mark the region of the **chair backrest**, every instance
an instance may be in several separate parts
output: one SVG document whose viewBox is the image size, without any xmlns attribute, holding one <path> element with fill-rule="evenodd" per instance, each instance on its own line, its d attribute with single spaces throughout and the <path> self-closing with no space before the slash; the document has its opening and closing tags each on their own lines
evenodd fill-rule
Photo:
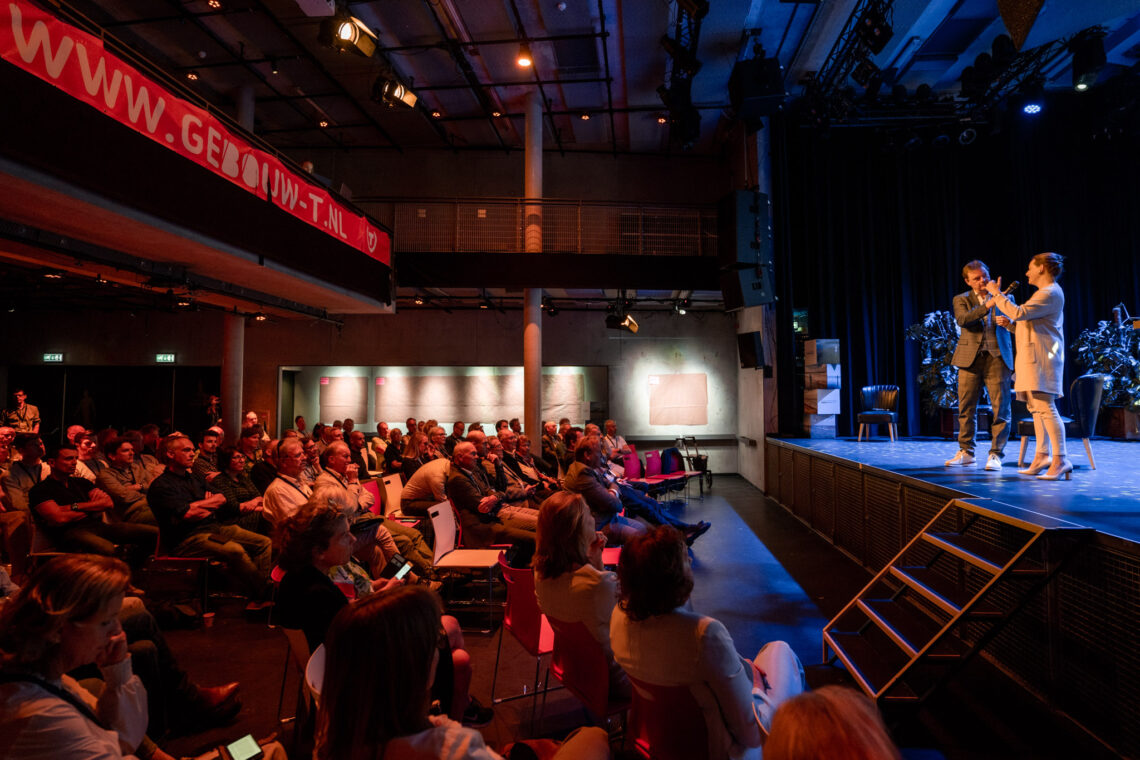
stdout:
<svg viewBox="0 0 1140 760">
<path fill-rule="evenodd" d="M 304 676 L 305 686 L 309 693 L 315 706 L 319 707 L 319 703 L 325 670 L 326 650 L 324 644 L 320 644 L 309 658 L 304 669 Z"/>
<path fill-rule="evenodd" d="M 659 451 L 654 450 L 646 453 L 645 458 L 645 477 L 651 477 L 662 475 L 662 465 Z"/>
<path fill-rule="evenodd" d="M 382 481 L 384 488 L 384 514 L 388 515 L 400 509 L 401 492 L 403 487 L 400 476 L 397 474 L 384 477 Z"/>
<path fill-rule="evenodd" d="M 1076 378 L 1071 385 L 1069 401 L 1070 409 L 1076 429 L 1072 432 L 1075 437 L 1088 438 L 1094 434 L 1105 383 L 1105 376 L 1101 374 L 1087 374 Z"/>
<path fill-rule="evenodd" d="M 636 452 L 632 452 L 624 455 L 623 464 L 625 471 L 625 477 L 628 479 L 637 479 L 641 477 L 642 471 L 640 460 Z"/>
<path fill-rule="evenodd" d="M 281 628 L 287 639 L 289 645 L 291 656 L 291 660 L 298 671 L 303 673 L 306 667 L 311 654 L 305 634 L 302 629 L 290 628 Z"/>
<path fill-rule="evenodd" d="M 374 499 L 373 503 L 370 509 L 371 513 L 378 515 L 383 513 L 383 503 L 378 481 L 374 479 L 361 481 L 362 488 L 373 495 Z"/>
<path fill-rule="evenodd" d="M 667 474 L 685 471 L 684 460 L 678 448 L 674 447 L 670 447 L 661 451 L 662 474 Z"/>
<path fill-rule="evenodd" d="M 554 640 L 551 664 L 552 671 L 567 689 L 582 701 L 593 717 L 602 718 L 607 715 L 609 703 L 609 666 L 608 659 L 601 645 L 582 622 L 570 623 L 547 617 L 554 632 Z"/>
<path fill-rule="evenodd" d="M 708 732 L 703 712 L 688 686 L 663 686 L 650 684 L 630 677 L 633 688 L 633 700 L 629 720 L 629 730 L 639 755 L 656 760 L 705 760 L 709 757 Z"/>
<path fill-rule="evenodd" d="M 435 534 L 434 557 L 434 563 L 438 563 L 446 554 L 455 549 L 457 542 L 457 526 L 455 516 L 449 501 L 443 501 L 428 508 L 428 513 L 430 517 Z"/>
<path fill-rule="evenodd" d="M 553 630 L 538 606 L 535 590 L 533 569 L 529 568 L 514 568 L 509 565 L 504 552 L 499 553 L 499 565 L 507 593 L 502 624 L 519 642 L 527 652 L 536 657 L 551 651 L 553 640 Z"/>
<path fill-rule="evenodd" d="M 869 411 L 873 410 L 892 411 L 897 411 L 899 389 L 898 385 L 870 385 L 862 387 L 861 392 L 863 409 Z"/>
</svg>

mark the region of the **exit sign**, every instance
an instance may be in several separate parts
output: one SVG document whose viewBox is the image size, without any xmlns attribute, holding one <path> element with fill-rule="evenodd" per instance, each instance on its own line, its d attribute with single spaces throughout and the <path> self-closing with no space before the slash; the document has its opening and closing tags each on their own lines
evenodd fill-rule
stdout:
<svg viewBox="0 0 1140 760">
<path fill-rule="evenodd" d="M 170 364 L 175 363 L 175 353 L 155 353 L 155 363 L 163 363 Z"/>
<path fill-rule="evenodd" d="M 43 353 L 43 361 L 46 363 L 62 363 L 64 359 L 62 358 L 64 357 L 63 353 Z"/>
</svg>

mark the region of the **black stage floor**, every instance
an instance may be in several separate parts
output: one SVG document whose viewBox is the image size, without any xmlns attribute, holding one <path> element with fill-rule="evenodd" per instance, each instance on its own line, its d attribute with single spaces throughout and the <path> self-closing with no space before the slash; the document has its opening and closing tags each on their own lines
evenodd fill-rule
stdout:
<svg viewBox="0 0 1140 760">
<path fill-rule="evenodd" d="M 957 452 L 957 442 L 943 438 L 906 438 L 892 442 L 881 437 L 859 442 L 851 438 L 823 439 L 784 438 L 781 442 L 926 482 L 946 490 L 948 498 L 985 498 L 1091 528 L 1126 540 L 1140 543 L 1140 442 L 1092 438 L 1091 445 L 1097 468 L 1092 470 L 1081 440 L 1068 441 L 1068 453 L 1075 466 L 1071 481 L 1043 481 L 1017 474 L 1018 441 L 1014 439 L 1007 444 L 1002 471 L 983 470 L 988 442 L 980 442 L 976 454 L 979 460 L 975 467 L 946 467 L 943 463 Z M 1034 447 L 1031 441 L 1025 458 L 1031 459 Z"/>
</svg>

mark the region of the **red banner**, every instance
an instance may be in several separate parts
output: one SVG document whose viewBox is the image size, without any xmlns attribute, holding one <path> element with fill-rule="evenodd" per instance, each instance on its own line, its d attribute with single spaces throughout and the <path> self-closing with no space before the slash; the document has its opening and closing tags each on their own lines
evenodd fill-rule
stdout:
<svg viewBox="0 0 1140 760">
<path fill-rule="evenodd" d="M 384 263 L 390 264 L 390 240 L 388 234 L 304 176 L 286 167 L 278 158 L 249 144 L 205 110 L 179 98 L 103 48 L 102 41 L 21 0 L 0 0 L 0 57 L 95 108 L 110 117 L 262 199 L 271 198 L 278 207 L 310 225 Z"/>
</svg>

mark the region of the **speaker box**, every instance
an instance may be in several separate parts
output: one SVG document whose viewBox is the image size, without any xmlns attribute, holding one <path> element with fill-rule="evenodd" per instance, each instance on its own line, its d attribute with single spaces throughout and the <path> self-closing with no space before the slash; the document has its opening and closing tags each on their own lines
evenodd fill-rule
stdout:
<svg viewBox="0 0 1140 760">
<path fill-rule="evenodd" d="M 783 73 L 777 58 L 754 58 L 749 60 L 739 61 L 734 65 L 728 84 L 730 101 L 738 117 L 746 121 L 754 121 L 777 112 L 784 103 L 786 96 L 783 80 Z"/>
<path fill-rule="evenodd" d="M 741 190 L 733 192 L 721 199 L 718 208 L 718 254 L 721 270 L 721 287 L 726 309 L 731 311 L 746 307 L 768 304 L 775 300 L 773 284 L 773 258 L 772 237 L 768 217 L 768 197 L 762 193 Z"/>
</svg>

